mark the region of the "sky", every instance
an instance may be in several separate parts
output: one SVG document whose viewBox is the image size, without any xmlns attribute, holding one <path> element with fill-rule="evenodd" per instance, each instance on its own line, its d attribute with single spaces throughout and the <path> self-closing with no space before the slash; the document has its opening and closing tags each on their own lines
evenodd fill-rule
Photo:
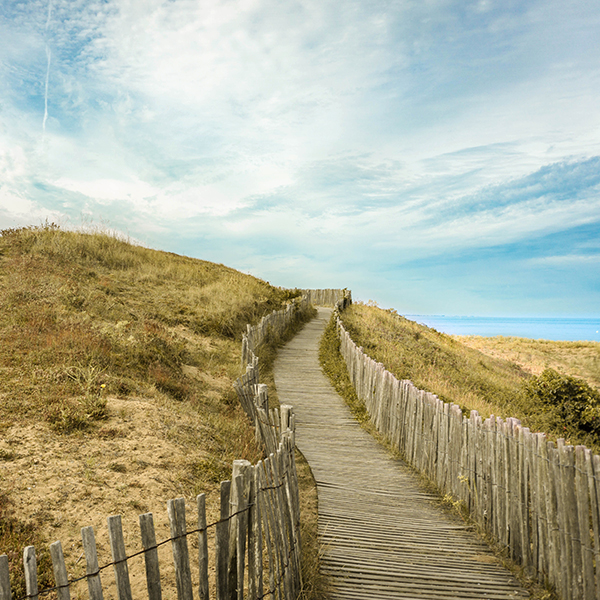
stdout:
<svg viewBox="0 0 600 600">
<path fill-rule="evenodd" d="M 92 224 L 121 232 L 150 247 L 222 263 L 284 287 L 349 287 L 356 299 L 373 300 L 400 313 L 495 316 L 600 316 L 600 2 L 587 0 L 0 0 L 0 228 L 39 224 L 48 219 L 69 228 Z"/>
</svg>

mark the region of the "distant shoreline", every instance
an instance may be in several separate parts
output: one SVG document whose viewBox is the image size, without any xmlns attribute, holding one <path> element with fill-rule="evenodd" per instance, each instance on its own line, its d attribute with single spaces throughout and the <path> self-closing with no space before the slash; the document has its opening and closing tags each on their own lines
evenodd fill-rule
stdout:
<svg viewBox="0 0 600 600">
<path fill-rule="evenodd" d="M 429 315 L 407 315 L 406 318 L 450 335 L 475 335 L 485 337 L 505 336 L 556 341 L 587 341 L 600 342 L 600 318 L 567 318 L 531 317 L 485 317 L 463 316 Z"/>
</svg>

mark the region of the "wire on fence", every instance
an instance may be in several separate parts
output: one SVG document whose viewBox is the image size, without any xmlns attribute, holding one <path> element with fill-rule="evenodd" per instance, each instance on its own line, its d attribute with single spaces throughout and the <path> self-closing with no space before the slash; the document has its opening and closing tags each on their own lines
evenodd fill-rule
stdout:
<svg viewBox="0 0 600 600">
<path fill-rule="evenodd" d="M 38 596 L 44 595 L 56 590 L 66 588 L 73 584 L 98 575 L 107 568 L 145 554 L 150 551 L 158 548 L 172 541 L 198 533 L 204 532 L 222 523 L 227 522 L 235 517 L 248 511 L 251 507 L 255 506 L 255 503 L 249 503 L 242 509 L 224 518 L 209 524 L 205 527 L 188 531 L 184 534 L 168 538 L 159 542 L 152 546 L 127 556 L 117 561 L 110 562 L 100 567 L 96 571 L 74 579 L 70 579 L 65 584 L 42 589 L 35 594 L 25 594 L 15 600 L 24 600 Z M 261 488 L 261 492 L 271 489 L 277 489 L 283 486 L 283 481 L 276 486 Z"/>
</svg>

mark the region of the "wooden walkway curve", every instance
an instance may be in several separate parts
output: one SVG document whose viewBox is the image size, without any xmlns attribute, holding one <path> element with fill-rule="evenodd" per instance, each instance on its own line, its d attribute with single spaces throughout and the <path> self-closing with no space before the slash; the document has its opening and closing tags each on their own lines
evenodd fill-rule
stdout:
<svg viewBox="0 0 600 600">
<path fill-rule="evenodd" d="M 417 477 L 402 461 L 393 460 L 385 450 L 359 426 L 322 372 L 318 360 L 319 339 L 331 313 L 331 309 L 319 308 L 319 315 L 279 352 L 275 367 L 275 381 L 281 403 L 294 405 L 297 426 L 296 443 L 309 463 L 317 482 L 319 507 L 319 531 L 324 549 L 322 567 L 332 586 L 331 600 L 386 599 L 501 599 L 527 597 L 527 593 L 491 553 L 461 521 L 450 516 L 419 485 Z"/>
</svg>

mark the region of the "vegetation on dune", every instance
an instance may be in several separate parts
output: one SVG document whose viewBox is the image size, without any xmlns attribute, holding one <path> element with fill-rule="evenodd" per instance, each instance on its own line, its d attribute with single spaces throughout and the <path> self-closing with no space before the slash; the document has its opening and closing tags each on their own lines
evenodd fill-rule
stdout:
<svg viewBox="0 0 600 600">
<path fill-rule="evenodd" d="M 473 336 L 452 336 L 463 344 L 476 349 L 489 356 L 506 359 L 519 365 L 525 370 L 538 376 L 545 368 L 551 368 L 585 380 L 589 384 L 596 388 L 600 388 L 600 343 L 589 341 L 554 341 L 502 336 L 489 337 Z"/>
<path fill-rule="evenodd" d="M 597 446 L 600 439 L 600 392 L 581 379 L 562 374 L 553 369 L 547 368 L 540 375 L 535 377 L 524 386 L 517 400 L 532 427 L 542 430 L 546 429 L 564 437 L 573 437 L 589 446 Z"/>
<path fill-rule="evenodd" d="M 320 341 L 319 352 L 319 358 L 322 368 L 337 392 L 343 398 L 357 420 L 364 427 L 368 427 L 369 417 L 364 401 L 360 400 L 353 386 L 347 371 L 346 365 L 340 354 L 340 342 L 337 335 L 337 328 L 333 317 L 326 326 Z"/>
<path fill-rule="evenodd" d="M 7 467 L 0 481 L 0 553 L 9 553 L 12 573 L 22 569 L 20 555 L 25 544 L 44 548 L 52 537 L 77 546 L 81 525 L 103 523 L 109 513 L 123 512 L 125 533 L 132 527 L 131 539 L 136 538 L 137 514 L 153 508 L 162 515 L 165 500 L 180 494 L 192 499 L 200 492 L 217 497 L 219 482 L 230 477 L 232 460 L 242 458 L 255 462 L 262 457 L 254 433 L 236 397 L 232 382 L 241 374 L 240 341 L 246 325 L 283 306 L 298 292 L 277 289 L 268 283 L 225 266 L 140 247 L 104 233 L 66 232 L 52 224 L 0 231 L 0 425 L 0 461 Z M 38 555 L 42 583 L 51 576 L 47 550 Z M 83 567 L 75 558 L 66 565 L 75 577 Z M 15 578 L 13 595 L 23 596 L 23 579 Z M 22 474 L 39 487 L 20 479 L 19 490 L 10 489 Z M 82 505 L 86 506 L 86 524 L 77 516 Z M 267 357 L 274 353 L 270 345 L 261 350 Z"/>
<path fill-rule="evenodd" d="M 343 313 L 343 323 L 357 345 L 362 346 L 365 352 L 374 359 L 382 363 L 399 379 L 409 379 L 419 388 L 435 393 L 444 401 L 457 403 L 466 411 L 476 408 L 484 417 L 498 413 L 499 408 L 503 413 L 512 403 L 521 386 L 531 376 L 511 362 L 491 358 L 466 347 L 449 336 L 400 316 L 393 310 L 385 310 L 362 304 L 353 304 Z"/>
<path fill-rule="evenodd" d="M 535 376 L 522 359 L 519 364 L 501 357 L 496 345 L 492 356 L 461 343 L 461 338 L 447 335 L 399 316 L 394 310 L 383 310 L 375 306 L 357 303 L 351 306 L 343 314 L 344 325 L 357 345 L 361 346 L 368 355 L 380 362 L 399 379 L 409 379 L 418 387 L 438 395 L 443 401 L 457 403 L 467 415 L 475 409 L 485 418 L 492 414 L 503 417 L 516 417 L 533 430 L 546 432 L 551 438 L 566 437 L 571 444 L 584 443 L 596 452 L 600 451 L 600 393 L 586 382 L 567 373 L 573 362 L 573 343 L 544 342 L 544 351 L 555 368 L 546 370 Z M 589 343 L 577 343 L 586 351 L 586 364 L 590 364 Z M 569 360 L 563 361 L 565 344 L 570 347 Z M 485 339 L 479 338 L 479 346 L 485 345 Z M 590 374 L 582 366 L 578 372 Z M 560 374 L 555 367 L 565 371 Z"/>
<path fill-rule="evenodd" d="M 234 355 L 239 353 L 239 341 L 247 323 L 255 322 L 263 315 L 283 305 L 290 295 L 262 281 L 223 266 L 135 246 L 108 235 L 65 232 L 52 225 L 3 231 L 0 240 L 0 333 L 2 377 L 0 388 L 4 405 L 14 417 L 42 416 L 61 432 L 80 429 L 105 416 L 106 397 L 111 394 L 123 396 L 161 392 L 175 399 L 200 402 L 208 386 L 188 375 L 195 369 L 208 370 L 218 377 L 233 378 L 238 375 L 239 364 Z M 235 400 L 232 390 L 227 400 Z"/>
</svg>

